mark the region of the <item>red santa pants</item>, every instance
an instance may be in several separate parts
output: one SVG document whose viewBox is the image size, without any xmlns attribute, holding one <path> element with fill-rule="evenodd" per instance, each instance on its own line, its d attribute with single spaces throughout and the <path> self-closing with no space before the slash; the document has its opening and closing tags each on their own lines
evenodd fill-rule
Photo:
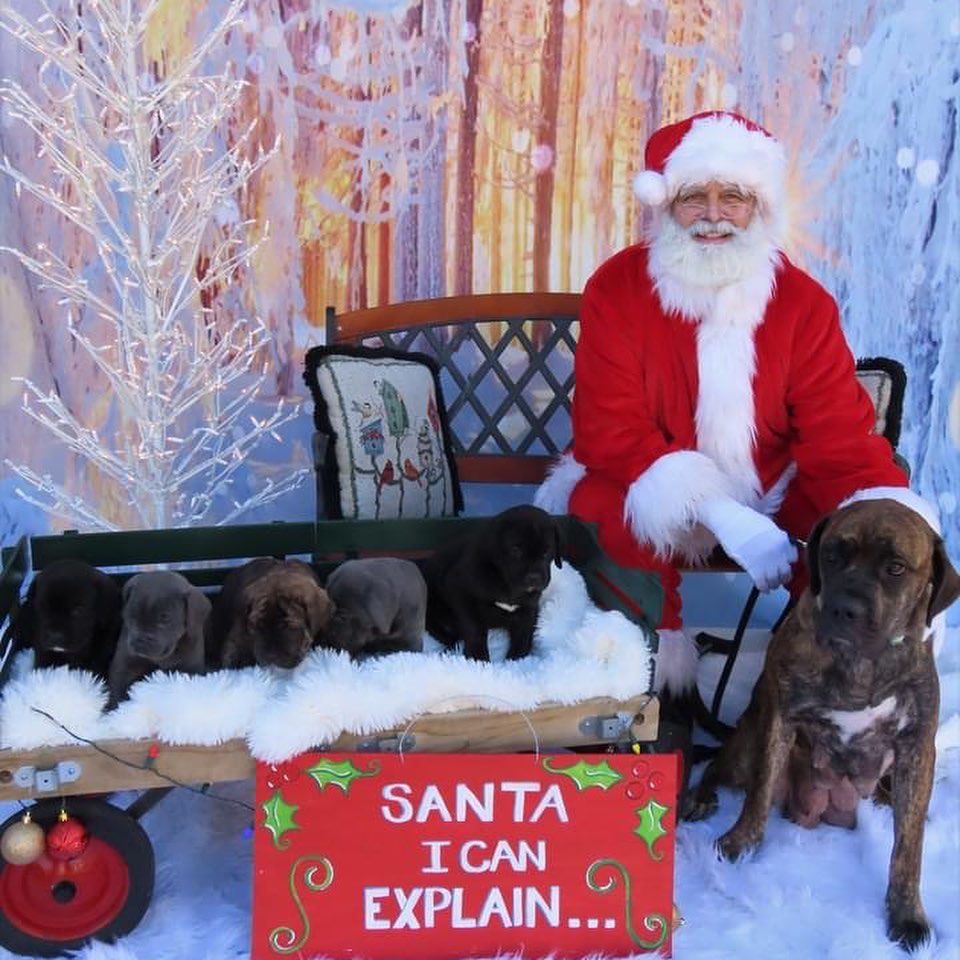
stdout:
<svg viewBox="0 0 960 960">
<path fill-rule="evenodd" d="M 657 555 L 649 544 L 638 542 L 624 520 L 624 490 L 615 484 L 591 473 L 578 484 L 570 498 L 569 512 L 583 520 L 597 525 L 600 542 L 609 557 L 620 565 L 652 571 L 660 576 L 664 594 L 659 629 L 680 629 L 683 625 L 680 589 L 681 569 L 690 565 L 679 558 L 672 562 Z M 780 527 L 793 536 L 806 540 L 820 513 L 801 485 L 793 481 L 778 513 L 774 519 Z M 794 574 L 787 587 L 795 600 L 805 587 L 808 579 L 805 566 L 801 560 L 794 567 Z"/>
</svg>

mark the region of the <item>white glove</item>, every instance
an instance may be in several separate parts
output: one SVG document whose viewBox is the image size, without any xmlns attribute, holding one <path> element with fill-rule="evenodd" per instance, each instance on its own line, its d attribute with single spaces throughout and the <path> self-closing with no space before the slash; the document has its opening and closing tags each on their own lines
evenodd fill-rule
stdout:
<svg viewBox="0 0 960 960">
<path fill-rule="evenodd" d="M 703 502 L 700 507 L 699 519 L 714 535 L 729 557 L 741 565 L 759 590 L 766 592 L 786 583 L 791 578 L 791 566 L 798 558 L 797 549 L 785 532 L 766 516 L 728 497 L 719 497 Z"/>
</svg>

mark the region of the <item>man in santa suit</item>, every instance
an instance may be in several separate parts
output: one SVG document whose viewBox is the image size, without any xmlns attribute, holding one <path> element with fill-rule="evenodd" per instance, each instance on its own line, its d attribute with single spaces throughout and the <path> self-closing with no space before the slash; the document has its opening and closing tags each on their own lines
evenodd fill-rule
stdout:
<svg viewBox="0 0 960 960">
<path fill-rule="evenodd" d="M 786 583 L 795 593 L 804 585 L 794 538 L 806 539 L 815 521 L 847 500 L 890 496 L 916 509 L 936 528 L 935 510 L 911 490 L 887 440 L 873 432 L 876 412 L 859 382 L 833 298 L 779 250 L 785 231 L 785 156 L 781 144 L 760 126 L 729 112 L 708 112 L 660 129 L 650 137 L 634 190 L 654 211 L 650 239 L 613 255 L 587 282 L 581 301 L 572 417 L 573 445 L 536 494 L 536 503 L 548 510 L 571 513 L 597 525 L 602 545 L 614 561 L 659 572 L 665 593 L 654 687 L 681 696 L 696 680 L 697 648 L 682 630 L 679 566 L 705 559 L 719 544 L 764 592 Z"/>
</svg>

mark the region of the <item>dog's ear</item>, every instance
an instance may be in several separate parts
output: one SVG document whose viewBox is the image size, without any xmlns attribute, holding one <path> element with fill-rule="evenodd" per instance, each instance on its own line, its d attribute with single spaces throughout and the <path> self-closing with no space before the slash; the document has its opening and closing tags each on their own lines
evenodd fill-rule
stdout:
<svg viewBox="0 0 960 960">
<path fill-rule="evenodd" d="M 97 570 L 98 574 L 96 581 L 96 613 L 98 624 L 105 627 L 110 628 L 117 624 L 119 616 L 121 600 L 121 591 L 113 578 Z"/>
<path fill-rule="evenodd" d="M 807 540 L 807 564 L 810 582 L 810 589 L 813 596 L 818 596 L 822 587 L 819 562 L 820 541 L 829 519 L 829 515 L 823 517 L 815 524 Z"/>
<path fill-rule="evenodd" d="M 208 597 L 198 588 L 192 586 L 184 592 L 186 625 L 188 634 L 193 637 L 203 637 L 205 624 L 211 609 L 212 605 Z"/>
<path fill-rule="evenodd" d="M 952 565 L 947 555 L 943 539 L 938 537 L 934 543 L 933 552 L 933 574 L 931 579 L 932 589 L 926 620 L 927 625 L 930 625 L 934 616 L 949 607 L 960 595 L 960 575 Z"/>
<path fill-rule="evenodd" d="M 122 589 L 122 602 L 124 605 L 128 603 L 132 595 L 136 588 L 136 575 L 129 578 L 124 582 Z"/>
<path fill-rule="evenodd" d="M 304 611 L 308 628 L 315 640 L 328 626 L 333 618 L 336 607 L 325 590 L 319 586 L 314 590 L 310 591 Z"/>
<path fill-rule="evenodd" d="M 562 559 L 562 536 L 561 523 L 559 518 L 552 518 L 552 522 L 554 537 L 554 562 L 557 568 L 562 568 L 563 564 Z"/>
</svg>

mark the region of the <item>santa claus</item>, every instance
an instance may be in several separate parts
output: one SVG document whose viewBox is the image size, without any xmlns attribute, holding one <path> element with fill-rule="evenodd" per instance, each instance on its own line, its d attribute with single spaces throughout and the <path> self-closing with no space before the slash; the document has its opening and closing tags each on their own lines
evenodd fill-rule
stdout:
<svg viewBox="0 0 960 960">
<path fill-rule="evenodd" d="M 785 155 L 781 144 L 760 126 L 730 112 L 707 112 L 660 129 L 650 137 L 634 190 L 654 211 L 649 241 L 625 249 L 600 266 L 587 283 L 581 300 L 572 419 L 573 444 L 537 493 L 536 504 L 554 512 L 569 512 L 597 525 L 602 544 L 615 562 L 658 571 L 665 593 L 655 680 L 657 689 L 680 694 L 696 680 L 696 649 L 682 629 L 679 567 L 704 559 L 719 545 L 744 568 L 758 588 L 766 591 L 785 583 L 796 593 L 804 584 L 794 539 L 806 539 L 816 520 L 845 501 L 869 497 L 892 497 L 916 509 L 936 528 L 934 509 L 911 490 L 888 442 L 873 432 L 876 412 L 855 374 L 855 362 L 843 334 L 835 301 L 817 282 L 789 261 L 780 249 L 786 230 Z"/>
</svg>

